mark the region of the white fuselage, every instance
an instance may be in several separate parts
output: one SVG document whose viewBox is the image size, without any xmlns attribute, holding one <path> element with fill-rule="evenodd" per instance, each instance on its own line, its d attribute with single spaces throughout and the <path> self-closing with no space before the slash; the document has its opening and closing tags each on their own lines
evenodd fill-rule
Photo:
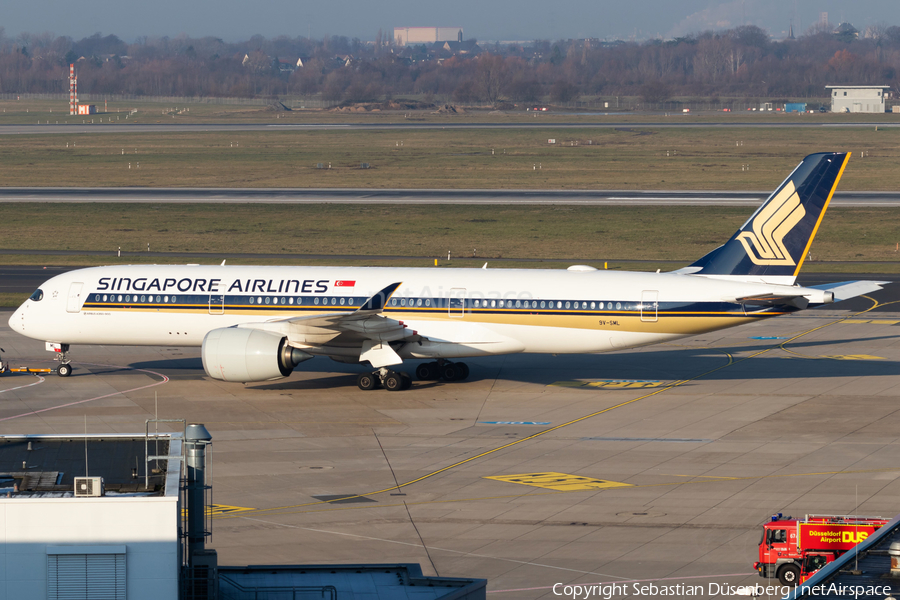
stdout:
<svg viewBox="0 0 900 600">
<path fill-rule="evenodd" d="M 403 282 L 387 303 L 383 316 L 401 322 L 426 340 L 397 349 L 402 358 L 457 357 L 518 352 L 545 353 L 594 353 L 655 343 L 786 313 L 794 309 L 745 306 L 736 299 L 768 294 L 803 293 L 812 304 L 826 302 L 820 290 L 779 285 L 733 281 L 679 274 L 604 271 L 412 268 L 326 267 L 150 266 L 114 266 L 83 269 L 56 276 L 41 286 L 42 299 L 26 301 L 8 321 L 14 331 L 35 339 L 63 344 L 200 346 L 209 331 L 238 325 L 285 320 L 292 317 L 353 312 L 368 298 L 392 283 Z M 358 347 L 335 339 L 319 345 L 291 339 L 293 344 L 315 354 L 350 357 L 358 354 Z"/>
</svg>

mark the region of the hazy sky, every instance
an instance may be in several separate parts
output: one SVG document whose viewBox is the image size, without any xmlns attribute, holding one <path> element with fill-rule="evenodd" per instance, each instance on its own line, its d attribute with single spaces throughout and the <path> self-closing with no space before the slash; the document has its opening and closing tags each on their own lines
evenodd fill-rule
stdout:
<svg viewBox="0 0 900 600">
<path fill-rule="evenodd" d="M 802 33 L 819 18 L 820 12 L 827 12 L 830 23 L 849 22 L 861 30 L 872 24 L 900 25 L 900 0 L 728 0 L 455 0 L 439 2 L 427 0 L 337 0 L 312 2 L 308 0 L 158 0 L 133 4 L 119 0 L 35 0 L 25 3 L 9 0 L 0 13 L 0 25 L 7 35 L 49 32 L 78 39 L 95 33 L 114 34 L 129 42 L 142 35 L 174 37 L 183 33 L 195 37 L 210 35 L 230 41 L 244 40 L 255 34 L 273 36 L 340 35 L 373 41 L 380 27 L 387 32 L 399 26 L 442 26 L 463 27 L 466 38 L 485 40 L 519 40 L 593 37 L 624 39 L 666 38 L 709 29 L 723 29 L 745 24 L 755 24 L 782 38 L 793 18 L 795 33 Z"/>
</svg>

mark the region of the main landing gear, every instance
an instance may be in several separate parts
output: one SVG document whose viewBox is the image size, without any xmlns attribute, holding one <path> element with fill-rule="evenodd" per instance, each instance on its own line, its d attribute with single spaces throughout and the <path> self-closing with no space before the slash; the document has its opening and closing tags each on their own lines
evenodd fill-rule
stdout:
<svg viewBox="0 0 900 600">
<path fill-rule="evenodd" d="M 432 362 L 420 364 L 416 369 L 416 375 L 420 380 L 427 381 L 433 381 L 441 379 L 445 381 L 461 381 L 467 379 L 469 375 L 469 367 L 464 363 L 460 362 L 456 363 L 444 360 L 440 360 Z"/>
<path fill-rule="evenodd" d="M 381 387 L 390 391 L 400 391 L 409 389 L 413 381 L 406 372 L 397 372 L 386 368 L 382 368 L 377 370 L 360 374 L 357 379 L 357 386 L 363 390 L 372 390 Z M 416 375 L 419 380 L 428 381 L 442 380 L 447 381 L 463 381 L 469 376 L 469 368 L 465 363 L 459 362 L 455 363 L 441 359 L 433 362 L 419 364 L 416 369 Z"/>
<path fill-rule="evenodd" d="M 386 368 L 382 368 L 375 371 L 360 374 L 357 379 L 357 384 L 360 389 L 365 390 L 370 390 L 382 387 L 390 391 L 400 391 L 410 389 L 412 382 L 411 376 L 404 372 L 397 372 Z"/>
</svg>

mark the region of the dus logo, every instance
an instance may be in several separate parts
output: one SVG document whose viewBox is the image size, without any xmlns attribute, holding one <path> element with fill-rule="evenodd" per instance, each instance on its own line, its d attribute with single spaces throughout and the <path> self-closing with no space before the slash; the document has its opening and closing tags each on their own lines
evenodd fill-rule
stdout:
<svg viewBox="0 0 900 600">
<path fill-rule="evenodd" d="M 866 540 L 869 534 L 866 532 L 842 531 L 842 543 L 852 543 L 856 544 Z"/>
</svg>

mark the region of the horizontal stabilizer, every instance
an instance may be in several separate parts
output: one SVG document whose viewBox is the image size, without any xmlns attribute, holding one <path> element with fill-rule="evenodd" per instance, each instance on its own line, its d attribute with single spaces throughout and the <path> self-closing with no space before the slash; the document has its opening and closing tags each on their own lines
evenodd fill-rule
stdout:
<svg viewBox="0 0 900 600">
<path fill-rule="evenodd" d="M 762 294 L 758 295 L 738 298 L 735 301 L 742 304 L 756 306 L 793 306 L 797 308 L 804 309 L 809 305 L 809 299 L 803 295 L 769 294 Z"/>
<path fill-rule="evenodd" d="M 883 285 L 891 283 L 886 281 L 849 281 L 844 282 L 807 286 L 809 287 L 822 290 L 833 293 L 835 302 L 841 301 L 883 289 Z"/>
</svg>

